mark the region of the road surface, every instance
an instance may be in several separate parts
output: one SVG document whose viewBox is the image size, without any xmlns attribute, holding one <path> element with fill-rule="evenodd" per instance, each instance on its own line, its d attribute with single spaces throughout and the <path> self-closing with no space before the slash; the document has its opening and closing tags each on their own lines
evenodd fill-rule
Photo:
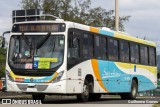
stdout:
<svg viewBox="0 0 160 107">
<path fill-rule="evenodd" d="M 154 103 L 157 104 L 155 103 L 160 103 L 160 98 L 156 97 L 149 97 L 145 98 L 143 97 L 139 97 L 135 100 L 123 100 L 119 98 L 121 97 L 117 96 L 102 96 L 100 100 L 98 101 L 81 102 L 79 102 L 77 101 L 75 96 L 46 96 L 45 100 L 44 100 L 43 104 L 118 104 L 116 105 L 121 104 L 145 104 L 149 105 L 147 104 L 153 105 Z M 2 100 L 7 99 L 15 100 L 16 101 L 21 100 L 25 101 L 23 100 L 32 100 L 31 96 L 29 95 L 23 95 L 21 96 L 11 96 L 0 98 L 0 104 L 2 104 Z"/>
</svg>

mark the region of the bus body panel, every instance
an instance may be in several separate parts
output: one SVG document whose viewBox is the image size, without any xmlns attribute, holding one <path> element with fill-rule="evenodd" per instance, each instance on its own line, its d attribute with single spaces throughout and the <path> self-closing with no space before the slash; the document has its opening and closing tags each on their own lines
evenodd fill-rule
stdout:
<svg viewBox="0 0 160 107">
<path fill-rule="evenodd" d="M 32 93 L 44 93 L 48 94 L 46 93 L 51 94 L 66 94 L 66 80 L 61 80 L 63 81 L 60 81 L 56 83 L 24 83 L 12 82 L 8 81 L 7 86 L 7 91 L 10 92 L 17 92 Z"/>
<path fill-rule="evenodd" d="M 88 72 L 88 74 L 92 74 L 94 78 L 94 92 L 97 93 L 115 93 L 130 92 L 131 88 L 131 83 L 133 78 L 136 77 L 138 80 L 138 86 L 139 92 L 142 91 L 154 89 L 156 88 L 156 75 L 153 75 L 149 69 L 147 69 L 152 67 L 146 66 L 137 66 L 137 70 L 136 72 L 132 72 L 134 71 L 134 66 L 130 64 L 118 62 L 106 61 L 96 60 L 94 59 L 89 62 L 90 61 L 88 61 L 83 62 L 77 65 L 70 70 L 68 71 L 68 75 L 73 75 L 70 77 L 75 78 L 77 78 L 78 72 L 78 68 L 82 68 L 83 73 L 84 73 Z M 70 90 L 74 90 L 76 86 L 78 86 L 76 83 L 78 82 L 70 82 L 70 85 L 66 85 L 68 86 Z M 152 75 L 153 77 L 154 78 L 149 78 L 149 76 L 148 74 Z M 87 65 L 87 69 L 83 68 Z M 88 71 L 89 70 L 90 70 L 93 69 L 93 71 Z M 89 65 L 92 65 L 92 68 L 90 68 L 91 66 Z M 80 81 L 79 83 L 80 83 L 84 84 Z M 84 77 L 83 80 L 84 82 Z M 78 85 L 80 86 L 82 85 Z M 79 92 L 78 90 L 77 92 Z M 97 67 L 99 68 L 96 68 Z M 93 75 L 92 73 L 93 72 Z M 133 73 L 130 73 L 131 72 Z M 139 73 L 136 73 L 137 72 Z M 84 76 L 85 78 L 85 75 Z"/>
<path fill-rule="evenodd" d="M 65 22 L 66 26 L 66 31 L 62 33 L 61 34 L 65 35 L 64 61 L 61 67 L 51 76 L 36 77 L 28 76 L 22 76 L 14 75 L 14 74 L 8 64 L 8 57 L 7 55 L 6 68 L 6 72 L 9 72 L 11 76 L 14 80 L 17 78 L 22 78 L 27 81 L 16 82 L 12 82 L 8 76 L 7 74 L 6 77 L 7 87 L 7 91 L 18 92 L 38 93 L 69 94 L 79 94 L 83 92 L 83 86 L 85 79 L 87 75 L 91 75 L 93 76 L 94 88 L 93 92 L 96 93 L 117 93 L 130 92 L 131 88 L 132 79 L 137 77 L 138 83 L 138 91 L 144 91 L 154 89 L 157 87 L 157 71 L 155 66 L 149 66 L 137 64 L 126 63 L 110 61 L 107 60 L 89 59 L 78 64 L 72 67 L 71 69 L 67 70 L 67 61 L 68 29 L 70 28 L 74 28 L 82 30 L 99 34 L 103 34 L 107 36 L 118 38 L 122 38 L 122 39 L 135 41 L 140 43 L 152 46 L 155 46 L 155 44 L 144 40 L 140 40 L 133 37 L 126 37 L 126 35 L 117 33 L 118 32 L 100 30 L 97 28 L 92 28 L 88 26 L 71 22 Z M 54 80 L 60 71 L 64 71 L 64 73 L 60 81 L 58 82 L 54 82 Z M 31 77 L 32 78 L 36 80 L 37 78 L 38 80 L 39 82 L 30 82 Z M 39 80 L 45 79 L 46 77 L 46 81 L 40 81 Z M 60 34 L 61 33 L 52 33 L 53 34 Z M 22 35 L 18 33 L 17 33 L 17 35 Z M 39 88 L 39 87 L 43 87 L 44 88 Z M 48 22 L 46 23 L 50 23 L 52 22 Z M 8 56 L 8 52 L 7 50 L 7 54 Z"/>
</svg>

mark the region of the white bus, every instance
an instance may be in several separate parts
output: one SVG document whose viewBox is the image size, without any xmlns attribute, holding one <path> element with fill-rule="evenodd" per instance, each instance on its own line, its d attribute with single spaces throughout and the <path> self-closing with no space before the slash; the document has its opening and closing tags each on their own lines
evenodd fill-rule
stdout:
<svg viewBox="0 0 160 107">
<path fill-rule="evenodd" d="M 25 93 L 32 94 L 33 98 L 39 100 L 44 100 L 45 95 L 77 95 L 77 99 L 81 101 L 95 100 L 99 100 L 102 94 L 119 94 L 124 99 L 135 99 L 138 92 L 154 89 L 157 87 L 157 79 L 156 56 L 156 47 L 155 43 L 133 37 L 123 33 L 110 30 L 107 28 L 98 28 L 76 23 L 57 19 L 58 20 L 49 21 L 45 20 L 21 22 L 14 23 L 11 31 L 10 32 L 10 38 L 8 50 L 7 54 L 6 69 L 6 87 L 8 92 L 20 92 Z"/>
</svg>

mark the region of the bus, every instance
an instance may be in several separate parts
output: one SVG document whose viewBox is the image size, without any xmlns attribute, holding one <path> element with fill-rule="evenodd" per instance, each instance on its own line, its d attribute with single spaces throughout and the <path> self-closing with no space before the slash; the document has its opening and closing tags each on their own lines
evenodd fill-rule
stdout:
<svg viewBox="0 0 160 107">
<path fill-rule="evenodd" d="M 16 22 L 14 23 L 10 32 L 9 46 L 8 47 L 6 65 L 6 91 L 11 92 L 19 92 L 24 93 L 31 94 L 34 100 L 44 100 L 45 95 L 76 95 L 79 101 L 100 100 L 102 94 L 119 94 L 122 99 L 135 99 L 138 92 L 155 89 L 157 86 L 156 48 L 156 44 L 152 42 L 134 37 L 122 32 L 114 31 L 104 27 L 100 28 L 85 25 L 73 22 L 58 19 L 54 20 L 44 20 L 30 21 Z"/>
</svg>

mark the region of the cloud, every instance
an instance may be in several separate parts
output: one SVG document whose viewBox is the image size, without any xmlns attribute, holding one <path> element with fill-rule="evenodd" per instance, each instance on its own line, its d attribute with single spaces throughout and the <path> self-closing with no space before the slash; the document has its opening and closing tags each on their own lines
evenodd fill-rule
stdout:
<svg viewBox="0 0 160 107">
<path fill-rule="evenodd" d="M 159 23 L 160 14 L 158 14 L 160 10 L 160 2 L 159 4 L 158 0 L 119 0 L 120 15 L 127 15 L 127 14 L 131 16 L 130 21 L 126 23 L 125 22 L 126 31 L 135 35 L 142 37 L 146 36 L 149 40 L 160 40 L 159 34 L 160 22 Z"/>
<path fill-rule="evenodd" d="M 0 0 L 0 4 L 2 4 L 0 7 L 0 11 L 1 9 L 0 14 L 0 34 L 2 35 L 3 32 L 11 29 L 12 23 L 12 11 L 18 9 L 20 9 L 20 6 L 19 5 L 21 0 Z"/>
<path fill-rule="evenodd" d="M 136 37 L 138 36 L 142 38 L 145 36 L 150 40 L 154 41 L 155 40 L 159 39 L 160 40 L 159 32 L 160 30 L 160 20 L 159 22 L 160 14 L 159 15 L 160 7 L 160 2 L 157 0 L 118 0 L 119 2 L 119 15 L 122 16 L 131 16 L 129 22 L 124 23 L 125 25 L 126 32 Z M 106 9 L 107 10 L 114 9 L 115 7 L 115 0 L 93 0 L 93 3 L 92 3 L 94 7 L 99 6 L 100 6 Z"/>
<path fill-rule="evenodd" d="M 131 16 L 129 22 L 124 23 L 125 27 L 127 33 L 136 37 L 142 38 L 146 37 L 147 40 L 154 41 L 157 43 L 158 43 L 158 50 L 160 50 L 160 44 L 159 46 L 160 36 L 160 20 L 159 22 L 160 14 L 160 4 L 159 0 L 118 0 L 119 2 L 119 15 L 122 16 L 127 16 L 127 15 Z M 11 28 L 12 24 L 11 15 L 13 10 L 21 9 L 20 8 L 19 3 L 20 5 L 21 0 L 0 0 L 0 4 L 2 4 L 0 7 L 0 30 L 1 35 L 4 31 L 12 29 Z M 100 6 L 108 10 L 114 10 L 115 8 L 115 0 L 91 0 L 93 8 L 94 7 Z M 160 51 L 159 52 L 160 54 Z"/>
</svg>

